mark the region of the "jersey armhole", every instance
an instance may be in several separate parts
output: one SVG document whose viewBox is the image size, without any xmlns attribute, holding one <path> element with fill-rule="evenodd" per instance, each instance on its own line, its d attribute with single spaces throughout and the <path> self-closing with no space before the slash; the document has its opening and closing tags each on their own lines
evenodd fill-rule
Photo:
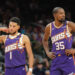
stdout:
<svg viewBox="0 0 75 75">
<path fill-rule="evenodd" d="M 19 39 L 19 43 L 23 44 L 23 38 L 24 34 L 21 34 L 20 38 Z"/>
<path fill-rule="evenodd" d="M 24 34 L 21 34 L 20 38 L 19 39 L 19 43 L 24 49 L 24 45 L 23 40 Z"/>
<path fill-rule="evenodd" d="M 66 29 L 67 27 L 67 33 L 68 31 L 71 36 L 72 36 L 71 32 L 69 31 L 68 22 L 67 20 Z"/>
<path fill-rule="evenodd" d="M 51 36 L 52 28 L 52 24 L 50 22 L 50 38 Z"/>
</svg>

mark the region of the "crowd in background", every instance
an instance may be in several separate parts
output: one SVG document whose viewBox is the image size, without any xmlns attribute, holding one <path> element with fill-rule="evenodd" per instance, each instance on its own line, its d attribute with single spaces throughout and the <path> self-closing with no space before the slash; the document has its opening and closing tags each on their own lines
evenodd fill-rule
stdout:
<svg viewBox="0 0 75 75">
<path fill-rule="evenodd" d="M 39 0 L 27 0 L 21 1 L 19 0 L 17 3 L 17 0 L 6 0 L 5 2 L 2 0 L 0 3 L 0 27 L 8 27 L 9 20 L 11 17 L 15 17 L 15 16 L 20 18 L 21 20 L 21 29 L 18 31 L 21 32 L 23 34 L 28 35 L 31 41 L 31 44 L 35 59 L 34 67 L 33 72 L 34 75 L 49 75 L 50 65 L 50 60 L 46 55 L 42 45 L 42 41 L 44 33 L 45 26 L 49 23 L 53 21 L 52 12 L 51 13 L 52 7 L 50 10 L 50 7 L 48 3 L 44 3 L 47 5 L 45 7 L 43 2 L 43 5 L 42 2 Z M 0 75 L 4 75 L 4 54 L 5 56 L 4 49 L 4 45 L 2 44 L 0 44 L 0 63 L 1 61 L 0 68 Z M 66 19 L 71 20 L 71 12 L 69 11 L 67 11 L 66 15 Z M 73 34 L 73 47 L 75 47 L 75 34 Z M 51 49 L 51 43 L 49 40 L 49 46 Z M 0 34 L 4 34 L 6 33 L 0 32 Z"/>
</svg>

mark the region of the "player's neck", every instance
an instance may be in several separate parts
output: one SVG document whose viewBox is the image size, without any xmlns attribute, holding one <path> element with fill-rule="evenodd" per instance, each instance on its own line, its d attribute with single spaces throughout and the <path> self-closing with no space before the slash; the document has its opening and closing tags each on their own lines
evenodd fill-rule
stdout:
<svg viewBox="0 0 75 75">
<path fill-rule="evenodd" d="M 55 21 L 55 25 L 58 27 L 62 25 L 64 24 L 56 20 Z"/>
<path fill-rule="evenodd" d="M 9 34 L 12 36 L 15 36 L 19 33 L 17 32 L 13 34 Z"/>
</svg>

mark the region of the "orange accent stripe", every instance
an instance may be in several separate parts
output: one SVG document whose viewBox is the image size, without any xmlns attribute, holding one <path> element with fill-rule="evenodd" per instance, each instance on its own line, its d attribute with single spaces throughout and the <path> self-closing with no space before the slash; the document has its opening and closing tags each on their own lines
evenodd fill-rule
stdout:
<svg viewBox="0 0 75 75">
<path fill-rule="evenodd" d="M 67 26 L 66 24 L 67 32 L 68 32 L 70 36 L 69 41 L 70 42 L 72 34 L 71 33 L 69 30 L 68 24 Z"/>
<path fill-rule="evenodd" d="M 67 31 L 68 33 L 69 31 L 70 36 L 72 36 L 71 32 L 69 30 L 68 25 L 66 25 Z"/>
<path fill-rule="evenodd" d="M 74 63 L 75 66 L 75 58 L 74 54 L 72 54 Z"/>
<path fill-rule="evenodd" d="M 67 40 L 66 30 L 64 30 L 65 37 Z"/>
<path fill-rule="evenodd" d="M 20 51 L 21 55 L 24 51 L 24 49 L 23 49 Z"/>
<path fill-rule="evenodd" d="M 16 49 L 18 49 L 18 41 L 16 41 Z"/>
</svg>

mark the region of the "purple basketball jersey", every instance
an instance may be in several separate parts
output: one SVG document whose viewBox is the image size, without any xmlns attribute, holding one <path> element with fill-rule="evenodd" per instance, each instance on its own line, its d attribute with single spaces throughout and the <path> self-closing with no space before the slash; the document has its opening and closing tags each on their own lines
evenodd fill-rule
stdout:
<svg viewBox="0 0 75 75">
<path fill-rule="evenodd" d="M 24 65 L 26 64 L 25 59 L 25 48 L 22 47 L 19 43 L 20 38 L 22 34 L 18 34 L 20 35 L 17 35 L 17 37 L 13 39 L 10 39 L 8 34 L 5 44 L 5 67 L 14 67 Z"/>
<path fill-rule="evenodd" d="M 55 54 L 60 54 L 58 53 L 63 54 L 62 51 L 63 53 L 65 49 L 70 49 L 72 46 L 72 36 L 69 32 L 67 28 L 66 21 L 62 27 L 58 28 L 55 27 L 54 22 L 52 22 L 52 30 L 51 34 L 52 46 L 53 46 L 52 51 L 55 52 L 57 53 Z"/>
<path fill-rule="evenodd" d="M 72 55 L 68 56 L 66 56 L 65 51 L 67 49 L 71 49 L 72 45 L 72 36 L 69 31 L 68 28 L 67 22 L 63 23 L 65 24 L 58 28 L 54 25 L 54 22 L 52 22 L 51 25 L 51 33 L 52 47 L 52 52 L 55 52 L 56 58 L 52 60 L 51 66 L 50 75 L 73 75 L 74 71 L 74 64 Z"/>
<path fill-rule="evenodd" d="M 55 52 L 56 56 L 59 54 L 60 55 L 64 55 L 65 57 L 63 61 L 67 59 L 66 57 L 67 57 L 65 54 L 65 49 L 71 49 L 72 45 L 72 36 L 69 32 L 68 30 L 67 23 L 65 21 L 64 25 L 59 28 L 55 27 L 54 22 L 52 22 L 51 26 L 52 24 L 51 28 L 52 27 L 51 31 L 52 29 L 51 33 L 52 47 L 52 52 Z"/>
<path fill-rule="evenodd" d="M 13 68 L 15 67 L 11 68 L 6 68 L 5 71 L 5 75 L 26 75 L 25 66 L 20 66 L 18 67 L 17 67 Z"/>
</svg>

